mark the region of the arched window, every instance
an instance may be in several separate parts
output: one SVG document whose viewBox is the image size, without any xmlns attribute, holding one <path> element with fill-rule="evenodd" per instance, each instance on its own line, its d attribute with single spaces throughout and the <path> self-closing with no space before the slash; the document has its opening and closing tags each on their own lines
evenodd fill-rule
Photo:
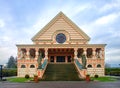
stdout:
<svg viewBox="0 0 120 88">
<path fill-rule="evenodd" d="M 25 65 L 21 65 L 21 68 L 26 68 L 26 66 Z"/>
<path fill-rule="evenodd" d="M 86 67 L 91 68 L 92 68 L 92 64 L 91 66 L 90 64 Z"/>
<path fill-rule="evenodd" d="M 35 66 L 34 65 L 30 65 L 30 68 L 35 68 Z"/>
<path fill-rule="evenodd" d="M 101 68 L 101 65 L 99 64 L 98 63 L 97 68 Z"/>
</svg>

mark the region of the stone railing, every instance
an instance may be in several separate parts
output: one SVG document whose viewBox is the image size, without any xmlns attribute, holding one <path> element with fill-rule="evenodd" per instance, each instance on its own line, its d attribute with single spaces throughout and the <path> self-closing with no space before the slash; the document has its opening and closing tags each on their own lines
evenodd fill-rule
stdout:
<svg viewBox="0 0 120 88">
<path fill-rule="evenodd" d="M 82 68 L 83 67 L 81 63 L 80 63 L 78 59 L 76 59 L 75 58 L 74 63 L 78 71 L 80 79 L 81 78 L 85 78 L 86 76 L 86 74 L 87 70 Z"/>
<path fill-rule="evenodd" d="M 42 69 L 46 69 L 45 68 L 47 64 L 47 59 L 45 59 L 42 65 Z"/>
<path fill-rule="evenodd" d="M 46 60 L 45 58 L 42 64 L 42 69 L 38 69 L 37 71 L 39 79 L 40 78 L 42 78 L 46 69 L 48 62 L 47 58 Z"/>
<path fill-rule="evenodd" d="M 75 58 L 75 63 L 77 67 L 81 70 L 82 68 L 82 64 L 76 59 Z"/>
</svg>

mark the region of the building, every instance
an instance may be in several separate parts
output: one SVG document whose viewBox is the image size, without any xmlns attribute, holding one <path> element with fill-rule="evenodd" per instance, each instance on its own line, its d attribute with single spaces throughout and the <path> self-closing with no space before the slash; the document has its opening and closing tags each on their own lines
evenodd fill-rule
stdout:
<svg viewBox="0 0 120 88">
<path fill-rule="evenodd" d="M 42 77 L 45 71 L 46 67 L 48 63 L 74 63 L 81 77 L 85 77 L 86 74 L 91 74 L 89 75 L 93 76 L 96 74 L 100 76 L 104 76 L 104 72 L 105 64 L 104 65 L 105 57 L 105 48 L 106 44 L 88 44 L 90 37 L 86 34 L 76 25 L 67 17 L 61 12 L 60 12 L 42 29 L 32 38 L 33 44 L 19 44 L 17 45 L 18 51 L 18 58 L 17 62 L 18 72 L 18 77 L 23 77 L 27 74 L 29 74 L 32 78 L 33 74 L 37 74 L 40 77 Z M 38 59 L 41 55 L 41 69 L 38 69 L 40 63 L 38 63 Z"/>
</svg>

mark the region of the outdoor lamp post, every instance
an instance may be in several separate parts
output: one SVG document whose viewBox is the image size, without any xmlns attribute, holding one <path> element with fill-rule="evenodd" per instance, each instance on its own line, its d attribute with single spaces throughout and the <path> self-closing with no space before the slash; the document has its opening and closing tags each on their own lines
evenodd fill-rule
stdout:
<svg viewBox="0 0 120 88">
<path fill-rule="evenodd" d="M 3 76 L 2 75 L 2 69 L 3 65 L 0 65 L 0 77 L 1 81 Z"/>
</svg>

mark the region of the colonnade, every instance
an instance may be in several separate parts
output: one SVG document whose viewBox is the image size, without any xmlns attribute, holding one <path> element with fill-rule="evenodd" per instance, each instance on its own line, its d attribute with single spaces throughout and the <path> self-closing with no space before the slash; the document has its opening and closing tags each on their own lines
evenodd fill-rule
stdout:
<svg viewBox="0 0 120 88">
<path fill-rule="evenodd" d="M 43 58 L 48 59 L 48 49 L 50 48 L 18 48 L 18 58 L 21 59 L 37 59 L 40 54 L 41 52 L 43 56 Z M 91 59 L 100 58 L 104 58 L 104 48 L 89 48 L 83 47 L 85 48 L 73 48 L 74 50 L 74 59 L 80 58 L 82 54 L 83 56 L 83 53 L 86 57 L 87 58 L 93 58 Z"/>
</svg>

